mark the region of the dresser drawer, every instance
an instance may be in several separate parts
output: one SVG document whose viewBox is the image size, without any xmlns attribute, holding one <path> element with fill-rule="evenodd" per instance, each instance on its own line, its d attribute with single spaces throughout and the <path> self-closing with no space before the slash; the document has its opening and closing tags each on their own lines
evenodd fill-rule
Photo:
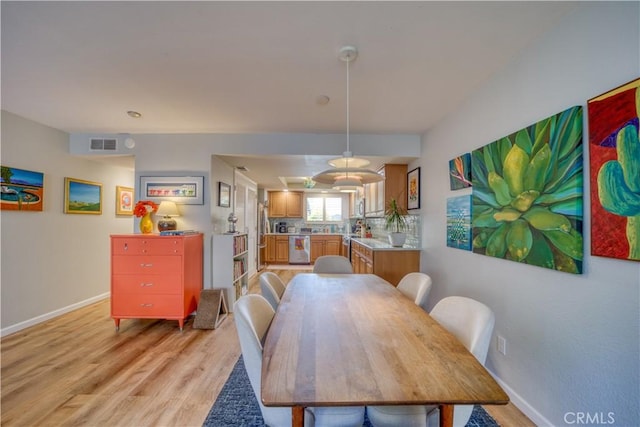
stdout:
<svg viewBox="0 0 640 427">
<path fill-rule="evenodd" d="M 132 237 L 112 238 L 112 255 L 140 255 L 144 254 L 153 255 L 179 255 L 183 253 L 183 245 L 182 240 L 171 237 L 159 237 L 155 236 L 153 239 L 141 237 L 140 238 Z"/>
<path fill-rule="evenodd" d="M 181 276 L 173 274 L 157 275 L 124 275 L 121 274 L 113 276 L 112 287 L 112 293 L 126 293 L 130 294 L 134 293 L 143 294 L 180 294 L 182 291 L 182 283 Z"/>
<path fill-rule="evenodd" d="M 156 318 L 180 317 L 183 316 L 183 295 L 177 295 L 141 294 L 120 294 L 116 293 L 112 295 L 112 317 Z"/>
<path fill-rule="evenodd" d="M 112 270 L 113 274 L 155 275 L 166 274 L 174 274 L 182 272 L 183 261 L 181 256 L 128 256 L 123 255 L 112 257 Z"/>
</svg>

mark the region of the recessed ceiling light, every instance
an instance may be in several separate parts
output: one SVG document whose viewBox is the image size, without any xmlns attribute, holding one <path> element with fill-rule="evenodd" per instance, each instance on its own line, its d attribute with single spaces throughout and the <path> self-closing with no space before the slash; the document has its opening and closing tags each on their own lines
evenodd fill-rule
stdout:
<svg viewBox="0 0 640 427">
<path fill-rule="evenodd" d="M 142 116 L 142 114 L 136 111 L 130 110 L 126 112 L 130 117 L 135 118 L 141 118 Z"/>
<path fill-rule="evenodd" d="M 316 98 L 316 103 L 319 105 L 326 105 L 329 103 L 330 99 L 328 96 L 324 95 L 321 95 Z"/>
</svg>

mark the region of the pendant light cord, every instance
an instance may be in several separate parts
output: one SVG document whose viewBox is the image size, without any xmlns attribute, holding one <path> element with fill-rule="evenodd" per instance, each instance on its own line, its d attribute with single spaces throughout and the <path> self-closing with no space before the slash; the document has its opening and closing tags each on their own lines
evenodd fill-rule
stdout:
<svg viewBox="0 0 640 427">
<path fill-rule="evenodd" d="M 351 58 L 346 61 L 347 69 L 347 95 L 346 99 L 347 113 L 346 117 L 347 119 L 347 153 L 350 153 L 350 94 L 350 73 L 349 75 Z M 345 165 L 348 169 L 349 165 L 349 157 L 345 157 Z M 349 156 L 349 154 L 346 155 Z M 348 177 L 348 171 L 347 174 Z"/>
<path fill-rule="evenodd" d="M 350 152 L 350 81 L 349 74 L 350 64 L 350 60 L 348 60 L 347 63 L 347 103 L 346 101 L 347 109 L 347 152 Z"/>
</svg>

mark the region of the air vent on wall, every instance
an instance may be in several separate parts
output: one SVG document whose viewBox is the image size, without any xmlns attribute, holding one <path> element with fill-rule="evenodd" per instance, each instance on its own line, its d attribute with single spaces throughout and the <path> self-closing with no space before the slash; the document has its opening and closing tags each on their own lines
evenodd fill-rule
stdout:
<svg viewBox="0 0 640 427">
<path fill-rule="evenodd" d="M 110 139 L 104 138 L 91 138 L 90 145 L 90 150 L 95 151 L 115 151 L 117 148 L 117 139 L 108 138 Z"/>
</svg>

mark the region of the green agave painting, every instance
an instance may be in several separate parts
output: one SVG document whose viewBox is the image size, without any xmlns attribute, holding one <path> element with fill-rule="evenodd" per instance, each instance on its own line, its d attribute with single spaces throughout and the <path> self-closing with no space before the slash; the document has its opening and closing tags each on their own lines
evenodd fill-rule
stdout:
<svg viewBox="0 0 640 427">
<path fill-rule="evenodd" d="M 583 216 L 583 140 L 582 107 L 576 106 L 527 127 L 472 152 L 472 218 L 473 252 L 556 270 L 578 274 L 582 272 L 583 246 L 582 228 Z"/>
</svg>

